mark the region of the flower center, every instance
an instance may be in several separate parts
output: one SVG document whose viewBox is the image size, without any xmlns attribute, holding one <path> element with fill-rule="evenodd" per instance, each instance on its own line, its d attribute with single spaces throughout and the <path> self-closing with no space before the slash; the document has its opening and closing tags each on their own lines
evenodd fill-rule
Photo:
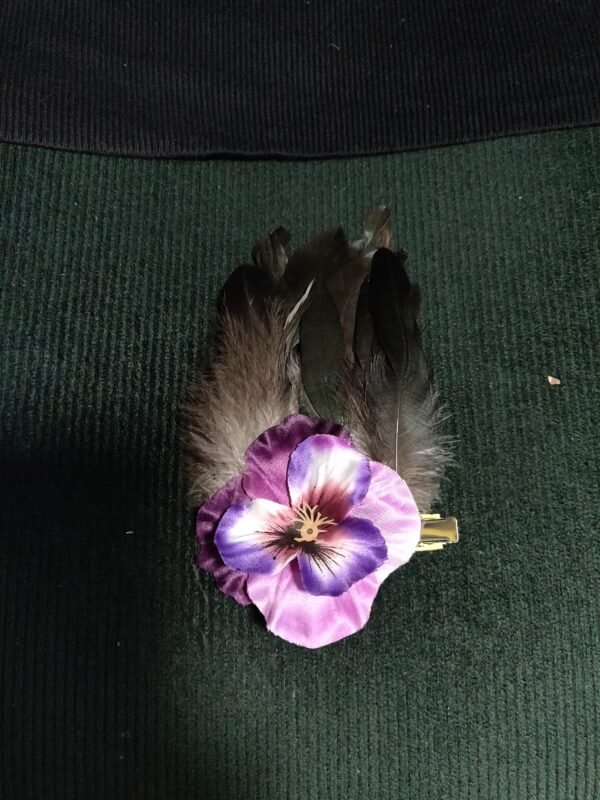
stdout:
<svg viewBox="0 0 600 800">
<path fill-rule="evenodd" d="M 297 542 L 313 542 L 328 527 L 336 523 L 335 521 L 321 514 L 316 507 L 305 503 L 295 509 L 296 517 L 294 527 L 297 534 L 293 539 Z"/>
</svg>

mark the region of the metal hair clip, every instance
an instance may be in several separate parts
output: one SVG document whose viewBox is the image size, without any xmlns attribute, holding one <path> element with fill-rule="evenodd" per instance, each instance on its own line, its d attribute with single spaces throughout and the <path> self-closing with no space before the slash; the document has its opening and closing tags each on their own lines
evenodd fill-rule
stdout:
<svg viewBox="0 0 600 800">
<path fill-rule="evenodd" d="M 421 539 L 416 549 L 417 552 L 431 551 L 443 549 L 446 545 L 456 543 L 459 539 L 457 519 L 453 517 L 442 518 L 440 514 L 421 514 Z"/>
</svg>

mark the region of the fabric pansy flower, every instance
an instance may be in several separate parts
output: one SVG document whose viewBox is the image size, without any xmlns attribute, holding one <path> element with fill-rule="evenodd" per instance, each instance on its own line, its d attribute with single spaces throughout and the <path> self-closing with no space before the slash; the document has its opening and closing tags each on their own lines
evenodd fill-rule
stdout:
<svg viewBox="0 0 600 800">
<path fill-rule="evenodd" d="M 214 575 L 218 587 L 242 604 L 255 604 L 264 616 L 269 630 L 292 643 L 315 649 L 350 635 L 365 625 L 380 584 L 391 572 L 409 560 L 420 538 L 420 516 L 409 488 L 393 469 L 367 458 L 354 448 L 346 431 L 338 425 L 297 414 L 264 432 L 247 450 L 244 475 L 232 479 L 198 510 L 199 565 Z"/>
</svg>

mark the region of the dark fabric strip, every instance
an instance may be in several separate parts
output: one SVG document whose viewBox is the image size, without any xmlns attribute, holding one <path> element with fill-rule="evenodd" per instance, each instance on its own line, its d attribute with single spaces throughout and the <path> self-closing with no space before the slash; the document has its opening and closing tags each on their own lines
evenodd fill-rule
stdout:
<svg viewBox="0 0 600 800">
<path fill-rule="evenodd" d="M 0 7 L 0 140 L 80 151 L 147 156 L 196 156 L 219 155 L 312 157 L 390 152 L 545 130 L 600 123 L 600 5 L 594 0 L 498 0 L 492 3 L 473 0 L 401 0 L 268 0 L 264 2 L 137 0 L 103 2 L 59 0 L 5 0 Z"/>
</svg>

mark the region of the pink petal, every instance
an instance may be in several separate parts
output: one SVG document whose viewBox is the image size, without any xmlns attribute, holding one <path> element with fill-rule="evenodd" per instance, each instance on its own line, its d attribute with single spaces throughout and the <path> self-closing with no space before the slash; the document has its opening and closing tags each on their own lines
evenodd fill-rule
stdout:
<svg viewBox="0 0 600 800">
<path fill-rule="evenodd" d="M 216 584 L 221 591 L 231 596 L 241 605 L 250 605 L 251 601 L 246 592 L 247 574 L 234 570 L 224 564 L 214 541 L 214 536 L 218 523 L 227 509 L 233 504 L 247 498 L 241 487 L 241 477 L 237 476 L 232 479 L 205 503 L 198 510 L 196 525 L 196 531 L 198 542 L 198 552 L 197 557 L 198 565 L 204 570 L 213 575 Z"/>
<path fill-rule="evenodd" d="M 311 595 L 303 589 L 296 561 L 292 561 L 277 576 L 253 575 L 248 576 L 248 592 L 251 599 L 264 616 L 269 630 L 289 642 L 308 648 L 318 648 L 347 637 L 364 627 L 369 617 L 373 601 L 377 593 L 379 582 L 373 573 L 355 584 L 339 597 Z"/>
<path fill-rule="evenodd" d="M 378 462 L 370 462 L 371 474 L 371 481 L 368 494 L 365 498 L 353 511 L 353 516 L 368 518 L 380 531 L 386 543 L 388 554 L 387 559 L 374 574 L 380 583 L 395 570 L 409 561 L 420 539 L 421 523 L 419 511 L 407 484 L 394 470 Z"/>
<path fill-rule="evenodd" d="M 291 506 L 299 506 L 304 503 L 317 507 L 320 513 L 339 522 L 343 521 L 356 504 L 360 503 L 368 492 L 371 477 L 369 461 L 348 442 L 330 435 L 319 434 L 310 437 L 299 444 L 290 457 L 287 478 Z"/>
<path fill-rule="evenodd" d="M 248 573 L 272 574 L 281 570 L 290 559 L 296 557 L 296 551 L 290 548 L 273 547 L 278 538 L 277 534 L 292 525 L 295 519 L 294 513 L 290 508 L 268 500 L 258 499 L 247 503 L 239 503 L 230 507 L 219 522 L 215 536 L 215 543 L 225 564 L 233 569 Z"/>
<path fill-rule="evenodd" d="M 290 455 L 302 441 L 315 434 L 329 434 L 349 443 L 349 437 L 345 429 L 328 421 L 296 414 L 288 417 L 280 424 L 267 430 L 256 439 L 247 450 L 243 487 L 247 495 L 252 498 L 265 498 L 284 505 L 289 503 L 286 478 Z"/>
</svg>

